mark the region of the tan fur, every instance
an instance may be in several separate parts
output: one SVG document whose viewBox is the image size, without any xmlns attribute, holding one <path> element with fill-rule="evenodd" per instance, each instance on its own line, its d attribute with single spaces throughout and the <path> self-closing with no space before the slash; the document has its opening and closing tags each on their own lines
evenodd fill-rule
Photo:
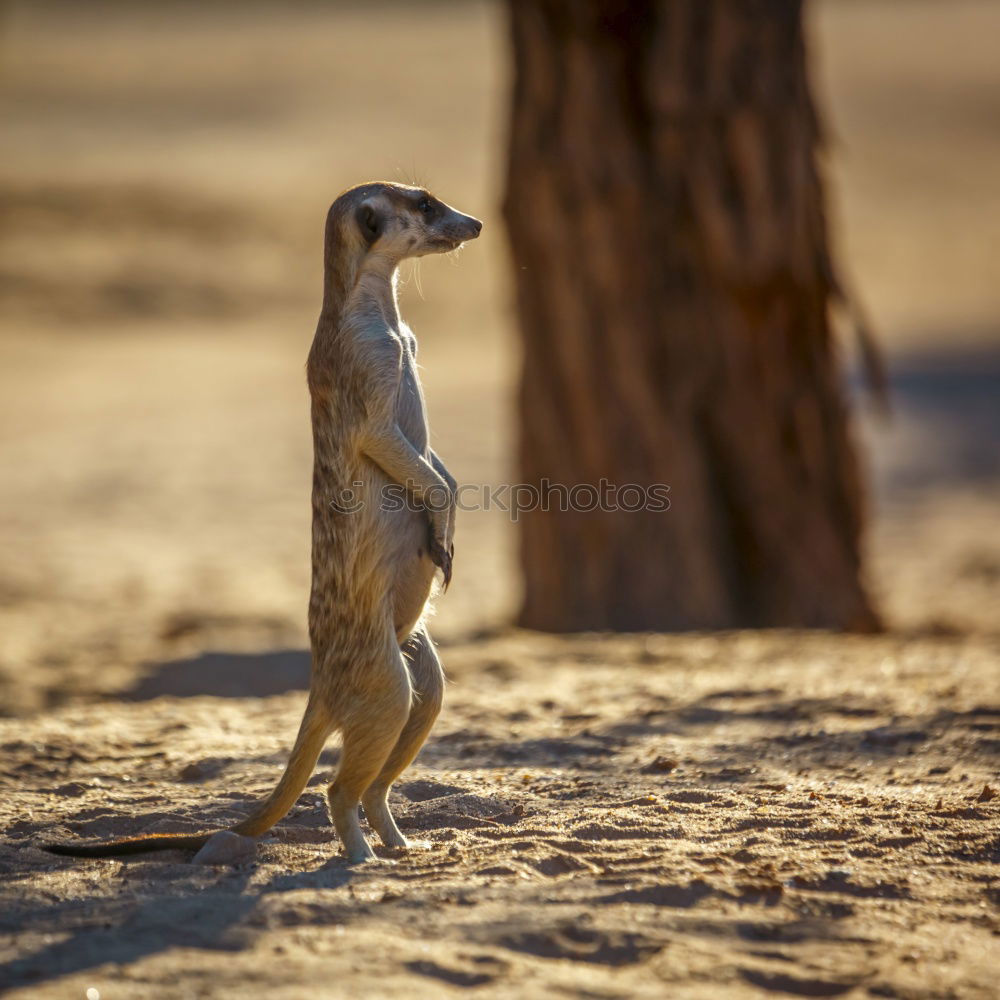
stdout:
<svg viewBox="0 0 1000 1000">
<path fill-rule="evenodd" d="M 446 586 L 451 576 L 455 483 L 429 445 L 426 412 L 416 364 L 416 340 L 399 315 L 396 297 L 397 267 L 403 259 L 450 250 L 479 234 L 481 223 L 441 203 L 420 189 L 391 183 L 369 183 L 346 191 L 332 205 L 326 222 L 323 307 L 307 364 L 314 444 L 312 580 L 309 621 L 313 660 L 309 700 L 285 773 L 269 798 L 233 831 L 258 837 L 286 814 L 309 780 L 324 745 L 334 730 L 342 734 L 343 748 L 338 772 L 328 791 L 331 818 L 349 859 L 357 863 L 375 857 L 359 826 L 358 805 L 362 801 L 369 822 L 387 846 L 406 847 L 386 802 L 390 785 L 417 755 L 439 711 L 444 686 L 441 667 L 423 621 L 437 566 L 442 569 Z M 211 834 L 137 837 L 94 845 L 49 845 L 55 853 L 99 857 L 178 847 L 198 849 Z M 393 483 L 405 485 L 409 503 L 390 510 L 383 505 L 383 489 Z M 350 494 L 360 510 L 344 512 Z"/>
</svg>

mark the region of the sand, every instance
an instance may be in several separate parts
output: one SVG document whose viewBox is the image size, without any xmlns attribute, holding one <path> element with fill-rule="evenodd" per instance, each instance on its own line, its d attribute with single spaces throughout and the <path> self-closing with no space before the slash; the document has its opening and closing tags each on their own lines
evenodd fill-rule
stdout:
<svg viewBox="0 0 1000 1000">
<path fill-rule="evenodd" d="M 484 996 L 687 997 L 784 995 L 930 998 L 993 996 L 1000 953 L 997 756 L 1000 715 L 997 639 L 838 638 L 802 634 L 547 638 L 514 631 L 442 650 L 451 673 L 448 705 L 432 741 L 392 796 L 402 829 L 429 846 L 406 853 L 382 850 L 375 864 L 350 868 L 340 857 L 326 817 L 322 775 L 318 775 L 286 821 L 260 843 L 254 864 L 205 869 L 178 852 L 123 862 L 55 859 L 37 847 L 44 837 L 91 837 L 230 825 L 275 780 L 304 702 L 301 691 L 257 699 L 169 695 L 118 705 L 75 706 L 0 726 L 4 796 L 0 807 L 4 978 L 25 987 L 10 996 L 71 998 L 94 986 L 105 997 L 269 996 L 446 996 L 469 988 Z"/>
</svg>

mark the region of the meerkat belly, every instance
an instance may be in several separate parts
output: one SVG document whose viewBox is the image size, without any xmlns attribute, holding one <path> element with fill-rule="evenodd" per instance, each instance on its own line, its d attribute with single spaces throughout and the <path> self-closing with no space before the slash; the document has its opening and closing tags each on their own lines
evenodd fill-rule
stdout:
<svg viewBox="0 0 1000 1000">
<path fill-rule="evenodd" d="M 435 569 L 428 552 L 428 522 L 426 512 L 408 500 L 401 510 L 391 509 L 383 512 L 392 522 L 392 530 L 387 534 L 392 540 L 393 551 L 389 554 L 392 574 L 392 602 L 397 633 L 404 637 L 408 636 L 419 621 L 431 592 Z M 406 350 L 396 413 L 399 428 L 418 452 L 428 458 L 429 434 L 425 407 L 412 350 Z M 440 503 L 444 498 L 434 498 Z"/>
<path fill-rule="evenodd" d="M 403 363 L 396 405 L 396 416 L 397 424 L 416 450 L 422 454 L 427 455 L 429 441 L 429 431 L 425 403 L 417 372 L 414 350 L 408 339 L 404 339 Z"/>
</svg>

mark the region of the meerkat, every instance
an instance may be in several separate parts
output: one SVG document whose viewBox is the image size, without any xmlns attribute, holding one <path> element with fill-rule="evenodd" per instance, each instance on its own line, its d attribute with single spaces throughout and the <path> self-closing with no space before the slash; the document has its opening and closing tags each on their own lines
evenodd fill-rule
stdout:
<svg viewBox="0 0 1000 1000">
<path fill-rule="evenodd" d="M 416 338 L 400 317 L 397 301 L 398 268 L 403 259 L 450 251 L 480 234 L 481 222 L 448 206 L 421 188 L 375 181 L 349 189 L 334 201 L 326 217 L 323 306 L 307 363 L 314 451 L 312 503 L 312 587 L 308 613 L 313 666 L 307 705 L 285 772 L 269 797 L 232 832 L 259 837 L 285 816 L 305 787 L 330 736 L 339 730 L 342 740 L 340 763 L 327 795 L 332 822 L 350 863 L 366 862 L 376 857 L 359 824 L 359 804 L 384 845 L 395 849 L 409 846 L 390 812 L 387 795 L 394 781 L 414 761 L 441 708 L 445 677 L 424 621 L 438 568 L 447 588 L 452 570 L 456 483 L 430 445 L 426 409 L 416 362 Z M 84 857 L 107 857 L 176 848 L 197 850 L 212 834 L 162 834 L 100 843 L 47 845 L 54 853 Z M 407 502 L 386 503 L 386 490 L 394 484 Z"/>
</svg>

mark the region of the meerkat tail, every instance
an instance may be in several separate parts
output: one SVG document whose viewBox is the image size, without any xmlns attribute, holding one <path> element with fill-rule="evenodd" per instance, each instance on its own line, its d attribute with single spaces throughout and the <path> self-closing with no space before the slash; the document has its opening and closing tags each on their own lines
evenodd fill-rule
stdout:
<svg viewBox="0 0 1000 1000">
<path fill-rule="evenodd" d="M 298 734 L 283 775 L 272 793 L 250 817 L 232 828 L 235 833 L 253 837 L 260 836 L 285 816 L 305 788 L 315 768 L 324 746 L 333 728 L 330 713 L 314 698 L 310 697 Z"/>
<path fill-rule="evenodd" d="M 231 832 L 252 837 L 260 836 L 286 815 L 307 784 L 332 729 L 329 713 L 321 709 L 310 699 L 284 773 L 273 792 L 250 817 L 233 827 Z M 195 834 L 156 834 L 90 844 L 58 843 L 43 845 L 43 849 L 55 855 L 89 858 L 104 858 L 167 850 L 199 850 L 218 830 Z"/>
<path fill-rule="evenodd" d="M 85 858 L 106 858 L 130 855 L 163 850 L 198 850 L 206 844 L 213 832 L 195 834 L 163 834 L 123 839 L 92 844 L 54 843 L 43 845 L 43 850 L 56 855 Z"/>
</svg>

